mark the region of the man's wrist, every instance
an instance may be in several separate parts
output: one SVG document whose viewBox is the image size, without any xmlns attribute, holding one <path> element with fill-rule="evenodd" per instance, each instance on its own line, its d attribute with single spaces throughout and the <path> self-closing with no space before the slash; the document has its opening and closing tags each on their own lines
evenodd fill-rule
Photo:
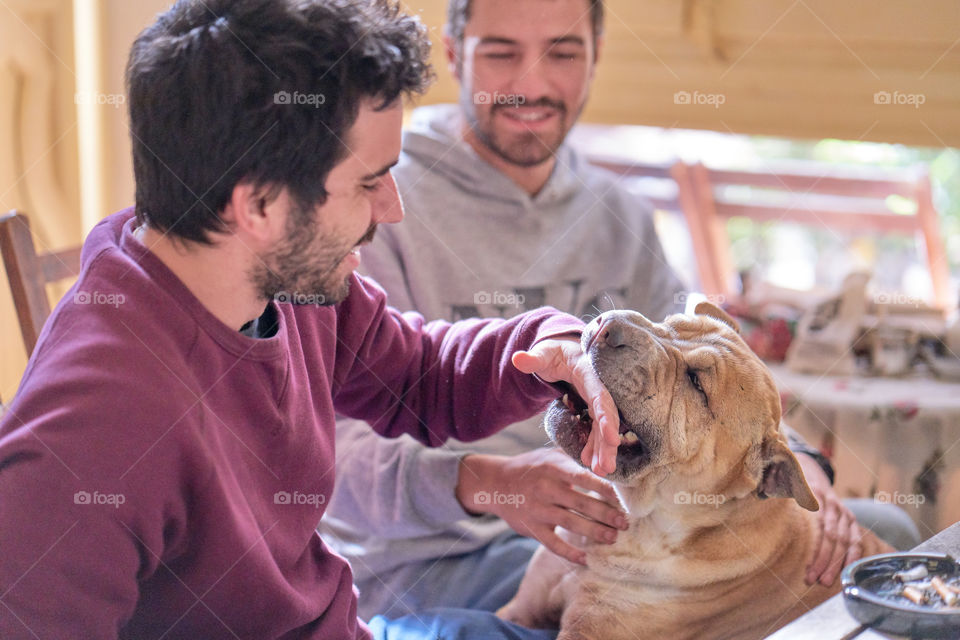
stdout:
<svg viewBox="0 0 960 640">
<path fill-rule="evenodd" d="M 797 431 L 784 424 L 784 429 L 787 437 L 788 447 L 794 454 L 805 454 L 814 460 L 823 471 L 829 480 L 830 484 L 834 485 L 835 472 L 830 460 L 818 449 L 814 447 L 804 440 Z"/>
<path fill-rule="evenodd" d="M 470 515 L 477 516 L 492 512 L 492 504 L 491 495 L 487 488 L 487 480 L 490 476 L 491 470 L 495 468 L 496 460 L 501 456 L 496 456 L 481 454 L 467 454 L 460 459 L 458 478 L 455 490 L 455 496 L 465 512 Z"/>
<path fill-rule="evenodd" d="M 810 447 L 803 447 L 793 451 L 796 454 L 801 454 L 809 456 L 823 471 L 829 481 L 831 487 L 834 483 L 835 477 L 835 472 L 828 458 L 819 451 Z"/>
</svg>

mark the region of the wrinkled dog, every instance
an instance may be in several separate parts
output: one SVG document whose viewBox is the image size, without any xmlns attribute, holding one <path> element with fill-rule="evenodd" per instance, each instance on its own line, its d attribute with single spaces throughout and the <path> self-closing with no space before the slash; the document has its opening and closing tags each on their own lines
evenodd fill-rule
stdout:
<svg viewBox="0 0 960 640">
<path fill-rule="evenodd" d="M 620 410 L 621 435 L 616 472 L 610 476 L 629 515 L 630 525 L 612 546 L 578 540 L 587 552 L 587 567 L 574 565 L 541 548 L 533 558 L 516 596 L 497 615 L 528 627 L 561 628 L 560 639 L 711 638 L 761 638 L 837 592 L 840 588 L 804 585 L 805 570 L 817 538 L 817 503 L 781 433 L 779 393 L 767 369 L 739 336 L 736 323 L 717 307 L 703 302 L 693 316 L 675 315 L 658 325 L 630 311 L 606 312 L 586 327 L 581 344 Z M 553 442 L 578 461 L 591 427 L 584 402 L 572 391 L 549 408 L 544 423 Z M 861 542 L 864 556 L 885 551 L 889 548 L 866 531 Z"/>
</svg>

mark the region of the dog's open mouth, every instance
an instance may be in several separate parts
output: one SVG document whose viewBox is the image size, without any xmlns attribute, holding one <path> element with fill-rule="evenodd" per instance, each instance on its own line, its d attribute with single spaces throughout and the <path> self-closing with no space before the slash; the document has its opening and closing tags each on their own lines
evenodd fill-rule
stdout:
<svg viewBox="0 0 960 640">
<path fill-rule="evenodd" d="M 573 436 L 573 443 L 561 433 L 551 434 L 559 445 L 564 441 L 570 444 L 576 443 L 577 452 L 570 451 L 570 446 L 564 446 L 568 454 L 577 457 L 586 444 L 594 422 L 589 414 L 588 405 L 572 386 L 564 382 L 558 382 L 553 385 L 563 393 L 562 397 L 555 401 L 552 414 L 562 413 L 561 424 L 554 424 L 554 427 L 570 431 L 566 435 Z M 625 417 L 618 407 L 620 442 L 617 453 L 617 470 L 634 470 L 648 461 L 650 450 L 635 428 Z"/>
</svg>

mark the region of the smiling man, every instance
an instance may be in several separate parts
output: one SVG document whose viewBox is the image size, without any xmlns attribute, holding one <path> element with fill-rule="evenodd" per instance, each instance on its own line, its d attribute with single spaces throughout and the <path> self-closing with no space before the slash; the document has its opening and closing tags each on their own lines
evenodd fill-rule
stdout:
<svg viewBox="0 0 960 640">
<path fill-rule="evenodd" d="M 557 153 L 586 104 L 601 40 L 603 4 L 586 0 L 512 3 L 501 0 L 491 0 L 474 6 L 472 2 L 451 2 L 449 32 L 446 42 L 452 70 L 460 85 L 460 103 L 463 120 L 463 138 L 480 157 L 534 197 L 545 184 L 554 170 Z"/>
<path fill-rule="evenodd" d="M 371 632 L 358 618 L 351 571 L 315 531 L 333 489 L 335 414 L 366 420 L 380 436 L 408 434 L 433 447 L 450 437 L 473 440 L 541 410 L 558 393 L 544 382 L 565 380 L 591 401 L 596 434 L 591 459 L 598 473 L 611 470 L 619 426 L 616 411 L 576 341 L 582 322 L 546 308 L 513 319 L 433 324 L 388 308 L 382 290 L 354 273 L 360 247 L 372 239 L 379 224 L 399 222 L 404 214 L 391 173 L 401 149 L 402 98 L 425 87 L 427 46 L 420 25 L 381 0 L 181 0 L 136 38 L 127 68 L 137 207 L 105 218 L 86 238 L 79 279 L 48 320 L 15 398 L 0 424 L 0 638 L 310 638 L 319 640 L 371 637 Z M 489 637 L 549 637 L 500 622 L 491 615 L 435 614 L 397 628 L 378 620 L 377 638 L 458 638 L 466 630 Z M 90 304 L 110 293 L 121 305 Z"/>
</svg>

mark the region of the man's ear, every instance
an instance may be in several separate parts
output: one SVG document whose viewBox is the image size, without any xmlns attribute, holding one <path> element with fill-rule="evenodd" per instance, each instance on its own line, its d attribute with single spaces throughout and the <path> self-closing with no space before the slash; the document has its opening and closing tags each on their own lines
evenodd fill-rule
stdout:
<svg viewBox="0 0 960 640">
<path fill-rule="evenodd" d="M 224 221 L 237 233 L 255 243 L 260 241 L 273 242 L 278 232 L 284 229 L 286 213 L 282 206 L 286 199 L 276 193 L 276 189 L 269 186 L 256 186 L 250 182 L 244 181 L 236 184 L 222 214 Z"/>
<path fill-rule="evenodd" d="M 704 301 L 697 304 L 694 311 L 698 315 L 706 315 L 714 318 L 726 324 L 735 330 L 739 335 L 740 331 L 740 327 L 739 323 L 721 309 L 709 302 Z"/>
<path fill-rule="evenodd" d="M 793 498 L 802 507 L 810 511 L 816 511 L 820 508 L 818 502 L 807 484 L 801 468 L 796 458 L 779 436 L 772 436 L 762 443 L 762 462 L 763 468 L 762 477 L 757 488 L 757 494 L 760 498 L 777 497 Z"/>
<path fill-rule="evenodd" d="M 594 58 L 593 62 L 594 70 L 602 55 L 604 50 L 605 39 L 602 33 L 599 38 L 597 38 L 596 44 L 594 50 Z M 591 77 L 593 73 L 591 70 Z"/>
<path fill-rule="evenodd" d="M 447 29 L 445 28 L 442 40 L 447 60 L 447 66 L 452 76 L 456 79 L 458 83 L 462 83 L 461 73 L 462 65 L 460 58 L 462 51 L 462 41 L 459 48 Z"/>
</svg>

